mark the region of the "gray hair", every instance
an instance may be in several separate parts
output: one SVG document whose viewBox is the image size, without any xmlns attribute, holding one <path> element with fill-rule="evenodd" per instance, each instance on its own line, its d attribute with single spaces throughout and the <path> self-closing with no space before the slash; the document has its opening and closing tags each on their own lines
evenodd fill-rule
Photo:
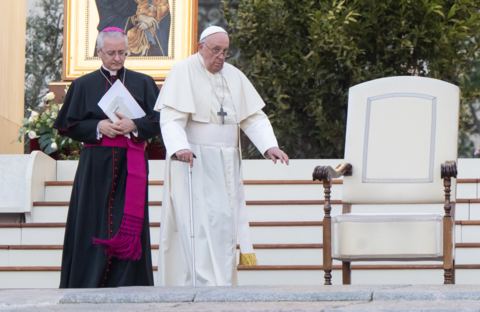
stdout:
<svg viewBox="0 0 480 312">
<path fill-rule="evenodd" d="M 96 48 L 97 52 L 100 51 L 103 47 L 105 38 L 124 39 L 126 47 L 128 48 L 128 40 L 127 36 L 123 33 L 119 32 L 102 32 L 104 31 L 100 32 L 99 33 L 96 40 Z"/>
</svg>

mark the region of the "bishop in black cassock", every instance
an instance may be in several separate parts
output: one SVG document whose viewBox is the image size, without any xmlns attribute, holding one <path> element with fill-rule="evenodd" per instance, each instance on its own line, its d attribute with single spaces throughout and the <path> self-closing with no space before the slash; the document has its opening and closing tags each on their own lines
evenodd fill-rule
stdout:
<svg viewBox="0 0 480 312">
<path fill-rule="evenodd" d="M 127 181 L 127 148 L 103 145 L 106 140 L 125 139 L 122 131 L 128 131 L 132 142 L 143 148 L 146 139 L 159 135 L 158 114 L 153 109 L 159 90 L 151 77 L 124 68 L 127 45 L 125 36 L 121 29 L 112 28 L 100 32 L 97 42 L 97 51 L 103 63 L 102 68 L 79 78 L 72 82 L 54 126 L 62 134 L 84 143 L 73 185 L 65 233 L 60 288 L 105 287 L 145 285 L 153 285 L 153 281 L 148 214 L 148 184 L 141 184 L 145 187 L 143 206 L 139 206 L 144 218 L 133 218 L 140 221 L 137 238 L 138 246 L 136 256 L 117 256 L 123 252 L 115 253 L 104 245 L 94 243 L 94 239 L 109 241 L 120 232 L 131 233 L 124 213 L 127 209 L 125 204 Z M 124 121 L 124 125 L 132 125 L 122 129 L 110 121 L 97 104 L 116 79 L 120 79 L 147 115 L 141 118 Z M 144 151 L 140 148 L 141 158 L 145 160 L 143 176 L 148 176 L 148 162 Z M 130 248 L 132 243 L 128 242 L 124 247 Z M 128 226 L 121 231 L 125 222 Z"/>
</svg>

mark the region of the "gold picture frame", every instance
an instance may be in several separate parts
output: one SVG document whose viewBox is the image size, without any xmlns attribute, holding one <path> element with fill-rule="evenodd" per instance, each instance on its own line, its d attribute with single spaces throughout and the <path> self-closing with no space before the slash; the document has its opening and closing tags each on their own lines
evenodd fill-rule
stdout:
<svg viewBox="0 0 480 312">
<path fill-rule="evenodd" d="M 139 20 L 140 6 L 143 3 L 150 6 L 154 3 L 168 3 L 169 29 L 163 33 L 164 37 L 165 49 L 162 49 L 158 40 L 159 51 L 165 51 L 165 55 L 144 53 L 147 51 L 156 51 L 148 48 L 136 55 L 131 54 L 124 63 L 127 68 L 147 74 L 157 80 L 164 80 L 172 66 L 177 61 L 185 58 L 194 53 L 197 46 L 197 32 L 198 0 L 124 0 L 126 5 L 130 6 L 135 5 L 136 14 L 129 17 L 129 28 L 124 28 L 130 37 L 130 31 L 135 28 L 134 23 Z M 72 80 L 97 69 L 101 66 L 101 60 L 96 56 L 95 47 L 98 30 L 100 11 L 95 0 L 64 0 L 64 42 L 63 65 L 63 80 Z M 109 17 L 114 13 L 107 8 L 108 22 L 115 19 Z M 107 5 L 112 6 L 108 1 L 102 1 Z M 127 13 L 123 10 L 122 14 L 131 14 Z M 132 41 L 130 40 L 129 47 Z"/>
</svg>

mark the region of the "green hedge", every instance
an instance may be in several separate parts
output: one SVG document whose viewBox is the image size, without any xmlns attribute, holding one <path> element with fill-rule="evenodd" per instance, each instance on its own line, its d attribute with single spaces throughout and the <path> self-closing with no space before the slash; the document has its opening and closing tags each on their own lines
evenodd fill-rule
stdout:
<svg viewBox="0 0 480 312">
<path fill-rule="evenodd" d="M 343 158 L 343 151 L 348 88 L 356 84 L 377 78 L 395 75 L 420 75 L 445 80 L 460 86 L 462 90 L 462 138 L 467 138 L 468 133 L 475 130 L 471 104 L 478 96 L 479 82 L 470 78 L 475 77 L 475 61 L 479 55 L 480 26 L 480 1 L 400 0 L 363 0 L 343 1 L 283 0 L 244 0 L 237 2 L 224 0 L 224 8 L 233 45 L 241 52 L 232 62 L 246 73 L 267 103 L 266 112 L 270 117 L 280 143 L 292 158 Z M 471 152 L 471 145 L 464 139 L 460 153 L 467 154 Z M 249 156 L 254 157 L 250 147 Z"/>
</svg>

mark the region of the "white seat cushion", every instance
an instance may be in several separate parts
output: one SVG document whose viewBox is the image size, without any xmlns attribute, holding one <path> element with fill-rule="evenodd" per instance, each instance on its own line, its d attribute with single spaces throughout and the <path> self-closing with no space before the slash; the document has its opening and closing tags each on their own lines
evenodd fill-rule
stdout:
<svg viewBox="0 0 480 312">
<path fill-rule="evenodd" d="M 383 260 L 410 259 L 414 260 L 427 259 L 439 259 L 444 255 L 442 246 L 443 236 L 442 216 L 434 214 L 364 214 L 344 214 L 332 218 L 333 239 L 332 246 L 333 258 L 344 260 Z"/>
</svg>

